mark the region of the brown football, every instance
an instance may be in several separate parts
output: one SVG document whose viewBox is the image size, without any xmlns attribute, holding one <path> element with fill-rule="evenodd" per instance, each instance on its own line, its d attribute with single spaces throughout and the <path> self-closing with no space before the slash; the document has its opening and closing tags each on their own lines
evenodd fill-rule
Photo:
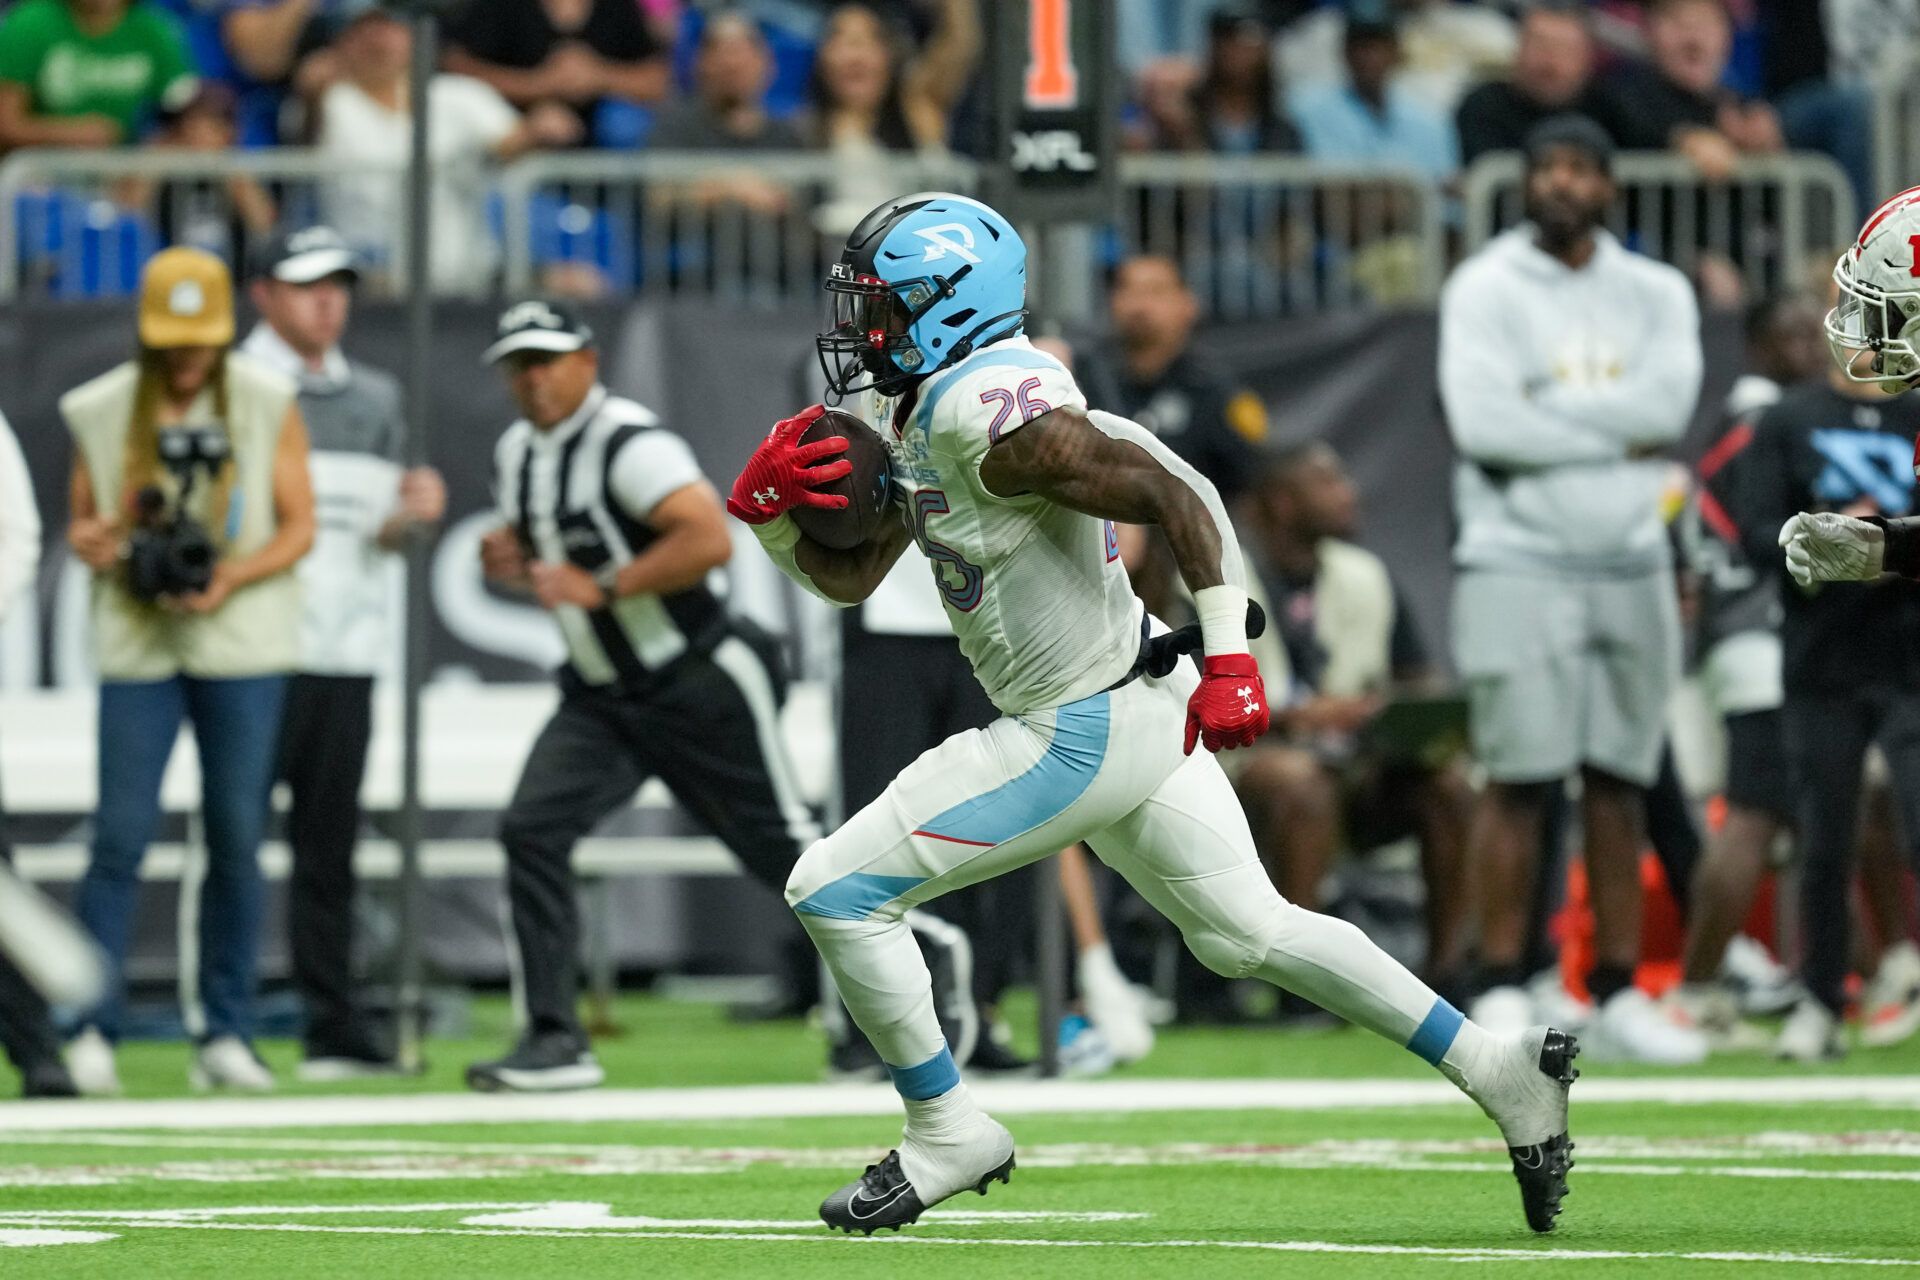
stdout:
<svg viewBox="0 0 1920 1280">
<path fill-rule="evenodd" d="M 811 424 L 800 440 L 807 444 L 838 435 L 849 441 L 845 457 L 853 464 L 850 474 L 818 488 L 820 492 L 842 494 L 850 499 L 848 506 L 835 510 L 803 506 L 792 508 L 792 516 L 803 533 L 824 546 L 845 551 L 867 542 L 892 514 L 891 460 L 885 443 L 874 430 L 854 415 L 832 408 Z"/>
</svg>

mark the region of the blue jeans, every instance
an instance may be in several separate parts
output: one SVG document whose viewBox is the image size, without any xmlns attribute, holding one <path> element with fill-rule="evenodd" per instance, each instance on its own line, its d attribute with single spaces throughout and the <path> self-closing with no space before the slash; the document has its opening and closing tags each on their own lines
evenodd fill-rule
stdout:
<svg viewBox="0 0 1920 1280">
<path fill-rule="evenodd" d="M 139 887 L 139 867 L 158 818 L 161 780 L 184 717 L 192 721 L 201 761 L 203 812 L 209 863 L 201 894 L 199 926 L 199 991 L 205 1012 L 207 1037 L 251 1035 L 262 891 L 257 854 L 267 818 L 286 677 L 275 675 L 224 680 L 178 676 L 157 682 L 103 682 L 99 702 L 99 798 L 91 860 L 78 894 L 77 915 L 107 953 L 111 977 L 108 996 L 81 1022 L 117 1039 L 124 984 L 124 968 Z"/>
</svg>

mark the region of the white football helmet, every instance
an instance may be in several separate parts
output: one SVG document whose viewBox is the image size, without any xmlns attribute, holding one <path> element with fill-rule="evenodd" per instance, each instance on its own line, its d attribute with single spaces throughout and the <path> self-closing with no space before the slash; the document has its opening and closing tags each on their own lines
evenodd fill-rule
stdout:
<svg viewBox="0 0 1920 1280">
<path fill-rule="evenodd" d="M 1838 303 L 1825 317 L 1825 336 L 1842 371 L 1851 381 L 1877 384 L 1893 394 L 1920 385 L 1920 189 L 1920 186 L 1902 192 L 1881 205 L 1864 224 L 1855 243 L 1839 259 L 1832 275 L 1838 287 Z"/>
</svg>

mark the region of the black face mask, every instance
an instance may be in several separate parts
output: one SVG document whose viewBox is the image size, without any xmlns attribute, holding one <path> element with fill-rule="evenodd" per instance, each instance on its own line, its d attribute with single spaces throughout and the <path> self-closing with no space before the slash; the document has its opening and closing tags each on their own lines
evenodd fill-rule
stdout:
<svg viewBox="0 0 1920 1280">
<path fill-rule="evenodd" d="M 833 327 L 816 336 L 816 350 L 830 393 L 840 399 L 870 389 L 889 396 L 901 394 L 919 375 L 920 354 L 907 332 L 913 318 L 891 287 L 874 277 L 857 275 L 844 264 L 836 265 L 825 286 L 833 300 Z"/>
</svg>

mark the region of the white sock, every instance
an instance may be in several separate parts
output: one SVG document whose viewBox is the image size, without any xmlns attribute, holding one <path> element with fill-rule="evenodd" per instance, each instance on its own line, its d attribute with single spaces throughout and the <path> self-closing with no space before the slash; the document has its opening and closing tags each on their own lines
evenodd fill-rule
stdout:
<svg viewBox="0 0 1920 1280">
<path fill-rule="evenodd" d="M 1497 1052 L 1500 1042 L 1469 1019 L 1463 1019 L 1451 1044 L 1437 1064 L 1439 1070 L 1459 1087 L 1471 1093 L 1475 1085 L 1483 1080 L 1489 1064 L 1497 1061 Z"/>
<path fill-rule="evenodd" d="M 903 1099 L 907 1115 L 906 1129 L 914 1138 L 930 1143 L 940 1143 L 966 1131 L 981 1113 L 963 1081 L 937 1097 L 922 1099 Z"/>
</svg>

